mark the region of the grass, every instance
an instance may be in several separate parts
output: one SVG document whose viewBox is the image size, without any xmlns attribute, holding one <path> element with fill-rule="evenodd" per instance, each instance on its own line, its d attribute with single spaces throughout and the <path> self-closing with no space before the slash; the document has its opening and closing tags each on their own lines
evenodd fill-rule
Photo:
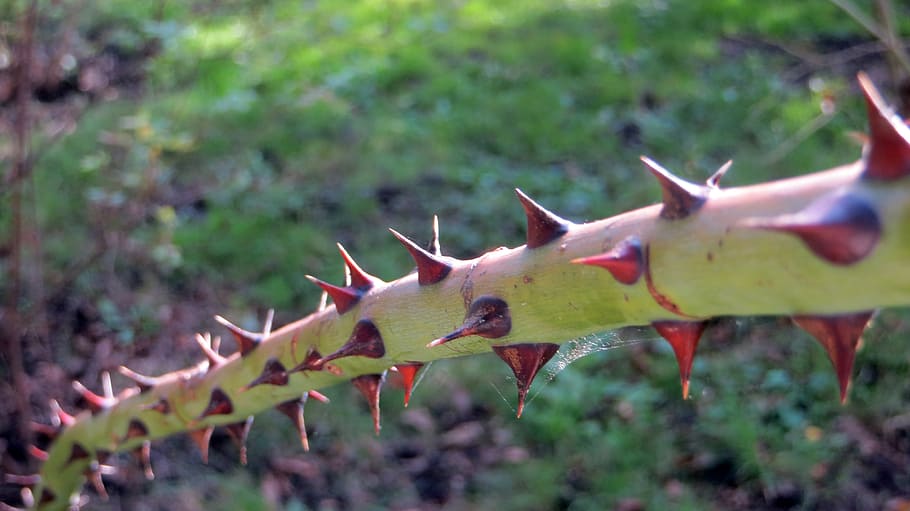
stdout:
<svg viewBox="0 0 910 511">
<path fill-rule="evenodd" d="M 637 161 L 644 152 L 690 180 L 702 180 L 730 157 L 736 160 L 727 182 L 736 185 L 789 176 L 852 161 L 860 152 L 845 133 L 863 128 L 864 118 L 851 75 L 857 68 L 881 69 L 881 54 L 846 64 L 824 56 L 867 40 L 867 34 L 829 2 L 817 0 L 769 7 L 733 0 L 694 2 L 507 1 L 161 2 L 102 0 L 76 14 L 78 26 L 94 47 L 129 56 L 157 47 L 154 56 L 142 62 L 145 80 L 131 97 L 91 105 L 72 133 L 46 151 L 36 172 L 36 197 L 49 275 L 64 275 L 75 261 L 101 247 L 101 261 L 81 272 L 66 293 L 91 303 L 127 351 L 138 351 L 164 330 L 159 309 L 169 301 L 194 313 L 182 326 L 206 331 L 210 308 L 255 320 L 254 310 L 275 307 L 284 321 L 312 310 L 319 295 L 302 277 L 307 272 L 332 280 L 341 273 L 332 242 L 340 239 L 367 270 L 389 280 L 409 270 L 410 263 L 384 226 L 427 239 L 431 215 L 440 215 L 444 250 L 464 258 L 496 246 L 523 243 L 522 213 L 509 190 L 517 186 L 573 221 L 591 220 L 657 201 L 660 194 Z M 904 314 L 886 311 L 875 325 L 859 358 L 850 405 L 837 406 L 835 380 L 821 349 L 804 334 L 775 319 L 725 319 L 702 345 L 694 371 L 692 400 L 680 401 L 675 363 L 665 346 L 644 330 L 625 334 L 633 346 L 603 351 L 604 341 L 586 341 L 592 352 L 543 385 L 520 422 L 509 419 L 514 390 L 499 362 L 491 358 L 434 366 L 410 406 L 440 414 L 464 385 L 486 427 L 523 452 L 520 462 L 485 462 L 448 497 L 450 509 L 607 509 L 636 498 L 645 509 L 723 509 L 740 503 L 777 509 L 850 509 L 843 491 L 867 463 L 841 424 L 851 416 L 878 433 L 883 420 L 903 413 L 909 399 L 902 387 L 909 359 L 896 337 L 907 332 Z M 389 456 L 413 434 L 395 396 L 384 398 L 385 428 L 380 444 L 370 438 L 368 419 L 348 389 L 335 389 L 331 408 L 308 407 L 317 460 L 345 459 L 362 482 L 339 486 L 342 507 L 364 509 L 413 505 L 420 488 L 387 488 L 380 483 L 416 479 Z M 150 504 L 200 484 L 223 509 L 268 509 L 263 493 L 279 459 L 297 442 L 276 420 L 258 418 L 249 471 L 214 457 L 216 478 L 180 480 L 200 470 L 190 455 L 169 453 L 192 468 L 166 467 L 147 500 Z M 901 466 L 871 498 L 878 503 L 910 491 L 906 468 Z M 318 491 L 294 490 L 286 509 L 319 509 Z M 427 445 L 420 456 L 457 456 Z M 910 30 L 910 16 L 897 16 L 903 34 Z M 99 245 L 101 233 L 117 234 L 117 240 Z"/>
</svg>

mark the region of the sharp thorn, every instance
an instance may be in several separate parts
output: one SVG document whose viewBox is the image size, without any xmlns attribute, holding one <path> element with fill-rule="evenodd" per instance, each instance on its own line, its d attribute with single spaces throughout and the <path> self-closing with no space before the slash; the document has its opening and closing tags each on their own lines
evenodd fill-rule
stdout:
<svg viewBox="0 0 910 511">
<path fill-rule="evenodd" d="M 720 182 L 727 172 L 732 165 L 733 160 L 729 160 L 724 164 L 710 177 L 707 179 L 706 184 L 711 188 L 716 189 L 720 189 Z"/>
<path fill-rule="evenodd" d="M 674 175 L 656 162 L 645 156 L 639 157 L 646 167 L 657 179 L 662 189 L 663 207 L 660 213 L 661 217 L 668 220 L 678 220 L 688 216 L 700 209 L 707 199 L 709 188 L 697 185 L 684 180 Z"/>
<path fill-rule="evenodd" d="M 382 358 L 385 354 L 385 349 L 382 337 L 378 329 L 372 321 L 368 319 L 361 319 L 355 326 L 351 335 L 345 344 L 336 351 L 318 361 L 317 365 L 322 366 L 331 361 L 341 358 L 353 356 L 360 356 L 370 358 Z"/>
<path fill-rule="evenodd" d="M 241 356 L 245 356 L 258 346 L 262 339 L 269 334 L 261 334 L 250 332 L 235 325 L 224 317 L 216 314 L 213 318 L 219 323 L 229 330 L 236 340 Z M 264 330 L 271 331 L 271 321 L 273 312 L 270 308 L 270 313 L 266 320 L 266 326 Z"/>
<path fill-rule="evenodd" d="M 208 458 L 210 441 L 214 430 L 214 426 L 209 426 L 204 428 L 188 432 L 189 435 L 200 451 L 201 458 L 204 464 L 208 464 Z"/>
<path fill-rule="evenodd" d="M 424 366 L 424 364 L 419 362 L 415 362 L 411 363 L 396 364 L 394 368 L 401 376 L 404 388 L 404 407 L 408 407 L 409 402 L 415 382 L 416 377 L 419 372 Z"/>
<path fill-rule="evenodd" d="M 245 421 L 229 424 L 225 426 L 229 434 L 238 446 L 239 452 L 239 457 L 241 465 L 247 465 L 247 439 L 255 417 L 251 415 Z"/>
<path fill-rule="evenodd" d="M 520 189 L 516 188 L 515 192 L 519 199 L 526 213 L 527 225 L 527 248 L 532 249 L 542 246 L 562 236 L 568 232 L 571 223 L 563 219 L 546 209 L 526 195 Z"/>
<path fill-rule="evenodd" d="M 409 252 L 417 265 L 418 279 L 418 283 L 422 286 L 434 284 L 440 282 L 450 273 L 452 266 L 441 257 L 433 254 L 425 250 L 415 243 L 393 229 L 388 229 L 405 247 Z"/>
<path fill-rule="evenodd" d="M 698 321 L 694 322 L 669 320 L 652 322 L 652 326 L 672 347 L 678 363 L 683 399 L 688 399 L 689 393 L 689 382 L 696 349 L 700 339 L 707 325 L 706 321 Z"/>
<path fill-rule="evenodd" d="M 539 371 L 558 351 L 560 345 L 549 343 L 523 343 L 503 346 L 492 346 L 494 353 L 508 365 L 515 376 L 518 394 L 517 418 L 520 418 L 523 412 L 527 395 L 533 381 Z"/>
<path fill-rule="evenodd" d="M 606 269 L 619 282 L 626 285 L 631 285 L 636 283 L 644 273 L 645 263 L 642 245 L 638 237 L 633 235 L 622 240 L 614 247 L 603 254 L 575 259 L 571 263 L 598 266 Z"/>
<path fill-rule="evenodd" d="M 383 374 L 370 374 L 357 377 L 351 380 L 354 385 L 367 400 L 372 416 L 375 434 L 379 435 L 381 427 L 380 420 L 380 416 L 379 399 L 382 385 L 385 375 Z"/>
<path fill-rule="evenodd" d="M 897 115 L 891 110 L 867 75 L 861 72 L 858 79 L 866 101 L 869 126 L 869 140 L 864 152 L 865 169 L 863 173 L 863 179 L 890 181 L 910 175 L 910 127 Z"/>
<path fill-rule="evenodd" d="M 349 287 L 340 287 L 328 283 L 307 274 L 306 278 L 324 290 L 332 299 L 335 304 L 336 310 L 340 316 L 355 306 L 359 301 L 363 292 Z"/>
<path fill-rule="evenodd" d="M 861 337 L 875 311 L 862 311 L 862 312 L 831 315 L 797 315 L 792 318 L 796 324 L 815 338 L 825 349 L 833 365 L 839 382 L 840 398 L 842 403 L 846 402 L 849 384 L 857 348 Z"/>
<path fill-rule="evenodd" d="M 229 415 L 233 413 L 234 408 L 230 398 L 225 392 L 218 387 L 212 389 L 209 402 L 206 407 L 196 420 L 200 420 L 206 417 L 214 415 Z"/>
<path fill-rule="evenodd" d="M 153 388 L 159 382 L 156 378 L 145 376 L 137 373 L 125 366 L 119 366 L 118 369 L 121 375 L 131 380 L 138 386 L 141 393 Z"/>
<path fill-rule="evenodd" d="M 434 340 L 427 344 L 428 349 L 453 340 L 471 335 L 477 335 L 481 337 L 493 339 L 505 336 L 511 331 L 511 317 L 508 305 L 503 299 L 487 295 L 483 295 L 475 299 L 471 304 L 461 327 L 450 333 Z"/>
<path fill-rule="evenodd" d="M 284 366 L 278 359 L 273 357 L 268 359 L 260 375 L 246 386 L 244 390 L 248 390 L 258 385 L 264 384 L 268 385 L 283 386 L 288 384 L 289 380 L 289 376 Z"/>
<path fill-rule="evenodd" d="M 365 272 L 354 260 L 340 243 L 336 244 L 348 270 L 350 271 L 350 286 L 362 292 L 364 292 L 372 288 L 376 283 L 381 282 L 381 280 Z"/>
</svg>

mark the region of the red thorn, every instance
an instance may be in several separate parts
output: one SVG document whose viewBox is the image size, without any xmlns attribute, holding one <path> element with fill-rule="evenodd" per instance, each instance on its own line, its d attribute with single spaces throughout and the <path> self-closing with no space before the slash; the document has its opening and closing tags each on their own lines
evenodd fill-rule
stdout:
<svg viewBox="0 0 910 511">
<path fill-rule="evenodd" d="M 89 452 L 79 443 L 74 443 L 71 448 L 70 455 L 66 463 L 69 464 L 73 462 L 89 458 L 90 456 Z"/>
<path fill-rule="evenodd" d="M 677 359 L 682 387 L 683 399 L 688 399 L 689 382 L 696 349 L 701 336 L 707 325 L 705 321 L 694 322 L 680 321 L 657 321 L 651 323 L 655 329 L 671 346 Z"/>
<path fill-rule="evenodd" d="M 217 315 L 213 318 L 219 323 L 229 330 L 236 340 L 241 356 L 245 356 L 257 347 L 267 333 L 261 334 L 250 332 L 235 325 L 220 315 Z M 270 330 L 270 319 L 267 325 Z"/>
<path fill-rule="evenodd" d="M 336 310 L 339 315 L 345 313 L 357 304 L 362 296 L 362 291 L 349 287 L 340 287 L 328 283 L 309 275 L 305 275 L 309 280 L 321 288 L 331 297 L 335 304 Z"/>
<path fill-rule="evenodd" d="M 515 192 L 525 211 L 527 222 L 527 248 L 532 249 L 542 246 L 562 236 L 568 231 L 571 224 L 543 207 L 534 201 L 520 190 L 516 187 Z"/>
<path fill-rule="evenodd" d="M 39 448 L 34 445 L 29 445 L 27 449 L 30 455 L 36 459 L 40 461 L 47 461 L 48 457 L 48 452 L 43 450 Z"/>
<path fill-rule="evenodd" d="M 324 366 L 321 362 L 323 358 L 317 349 L 311 347 L 306 356 L 303 362 L 302 362 L 293 368 L 287 371 L 288 374 L 292 374 L 296 372 L 305 371 L 320 371 L 326 368 Z"/>
<path fill-rule="evenodd" d="M 119 366 L 118 370 L 122 375 L 131 380 L 139 387 L 140 393 L 143 393 L 157 385 L 158 381 L 156 378 L 151 377 L 139 374 L 124 366 Z"/>
<path fill-rule="evenodd" d="M 54 440 L 58 436 L 59 432 L 59 428 L 46 424 L 35 422 L 30 422 L 29 425 L 31 431 L 39 435 L 42 435 L 46 437 L 50 440 Z"/>
<path fill-rule="evenodd" d="M 668 220 L 677 220 L 687 217 L 699 209 L 707 199 L 709 189 L 686 181 L 677 177 L 656 162 L 645 156 L 639 158 L 657 179 L 662 189 L 663 207 L 660 213 L 661 217 Z"/>
<path fill-rule="evenodd" d="M 404 406 L 407 407 L 411 396 L 416 376 L 420 370 L 424 367 L 424 364 L 419 362 L 396 364 L 394 368 L 401 376 L 404 387 Z"/>
<path fill-rule="evenodd" d="M 72 386 L 76 391 L 85 401 L 93 414 L 97 413 L 108 408 L 114 404 L 116 400 L 107 398 L 96 394 L 77 381 L 73 381 Z"/>
<path fill-rule="evenodd" d="M 422 286 L 434 284 L 440 282 L 450 273 L 452 266 L 445 261 L 442 257 L 435 255 L 425 250 L 410 240 L 393 229 L 388 229 L 405 247 L 409 252 L 417 265 L 418 279 L 418 283 Z"/>
<path fill-rule="evenodd" d="M 314 399 L 322 403 L 326 404 L 330 402 L 329 398 L 323 394 L 315 390 L 311 390 L 306 393 L 309 397 Z"/>
<path fill-rule="evenodd" d="M 632 235 L 624 239 L 609 251 L 599 255 L 575 259 L 571 261 L 572 263 L 598 266 L 607 269 L 615 279 L 622 284 L 631 285 L 637 282 L 644 272 L 645 266 L 644 256 L 641 242 L 637 236 Z"/>
<path fill-rule="evenodd" d="M 52 411 L 51 420 L 54 425 L 58 427 L 67 427 L 71 425 L 75 422 L 75 417 L 63 410 L 59 403 L 55 400 L 52 399 L 49 404 Z"/>
<path fill-rule="evenodd" d="M 254 421 L 254 416 L 250 415 L 245 421 L 229 424 L 225 426 L 229 434 L 238 446 L 240 452 L 239 457 L 241 465 L 247 465 L 247 448 L 246 444 L 249 433 L 250 430 Z"/>
<path fill-rule="evenodd" d="M 910 174 L 910 129 L 904 121 L 890 109 L 868 76 L 864 73 L 860 72 L 857 77 L 865 97 L 869 122 L 869 140 L 864 153 L 865 168 L 862 178 L 867 179 L 888 181 L 898 179 Z"/>
<path fill-rule="evenodd" d="M 296 399 L 282 403 L 276 406 L 276 409 L 288 417 L 294 424 L 298 432 L 302 447 L 305 451 L 309 451 L 309 446 L 304 417 L 304 408 L 307 398 L 307 393 L 304 393 L 302 399 Z"/>
<path fill-rule="evenodd" d="M 319 365 L 323 365 L 328 362 L 341 358 L 353 356 L 361 356 L 369 358 L 382 358 L 385 354 L 385 350 L 383 340 L 378 329 L 372 321 L 368 319 L 361 319 L 355 326 L 351 335 L 345 344 L 333 353 L 328 355 L 319 361 Z"/>
<path fill-rule="evenodd" d="M 507 335 L 511 329 L 511 318 L 508 304 L 500 298 L 484 295 L 474 300 L 471 304 L 461 327 L 454 331 L 427 344 L 427 347 L 434 347 L 462 337 L 476 335 L 486 338 L 498 338 Z"/>
<path fill-rule="evenodd" d="M 213 340 L 210 334 L 206 333 L 205 335 L 197 333 L 195 339 L 209 362 L 209 369 L 217 367 L 225 363 L 226 359 L 218 353 L 217 345 L 221 342 L 217 338 Z"/>
<path fill-rule="evenodd" d="M 734 160 L 729 160 L 724 164 L 713 174 L 708 179 L 706 183 L 709 188 L 718 189 L 720 188 L 720 182 L 727 172 L 732 165 Z"/>
<path fill-rule="evenodd" d="M 361 393 L 367 401 L 371 411 L 375 434 L 379 435 L 381 427 L 380 422 L 380 415 L 379 400 L 382 384 L 384 380 L 384 374 L 371 374 L 359 376 L 351 380 L 354 385 Z"/>
<path fill-rule="evenodd" d="M 531 385 L 538 372 L 558 351 L 560 345 L 549 343 L 524 343 L 502 346 L 492 346 L 493 352 L 512 369 L 518 389 L 518 397 L 517 418 L 521 417 L 524 408 L 527 395 Z"/>
<path fill-rule="evenodd" d="M 128 439 L 147 437 L 149 433 L 147 426 L 141 421 L 137 419 L 132 419 L 129 424 L 127 430 L 125 438 Z"/>
<path fill-rule="evenodd" d="M 228 395 L 218 387 L 216 387 L 211 391 L 210 400 L 206 408 L 196 419 L 199 420 L 212 415 L 228 415 L 234 412 L 233 405 Z"/>
<path fill-rule="evenodd" d="M 805 315 L 793 316 L 793 320 L 796 324 L 815 338 L 825 349 L 835 369 L 839 383 L 841 403 L 845 402 L 858 343 L 863 332 L 875 311 L 864 311 L 862 312 L 833 315 Z"/>
<path fill-rule="evenodd" d="M 863 197 L 849 193 L 839 193 L 819 198 L 797 213 L 766 219 L 748 219 L 742 222 L 743 226 L 787 233 L 799 237 L 816 256 L 835 265 L 846 266 L 859 262 L 870 254 L 875 248 L 881 236 L 882 228 L 878 214 L 872 205 Z"/>
<path fill-rule="evenodd" d="M 134 456 L 138 459 L 143 469 L 144 475 L 147 480 L 154 480 L 155 476 L 151 463 L 151 441 L 146 440 L 137 448 L 133 452 Z"/>
<path fill-rule="evenodd" d="M 289 376 L 284 366 L 278 359 L 273 357 L 268 359 L 260 375 L 246 386 L 246 390 L 262 384 L 281 386 L 287 385 L 289 381 Z"/>
<path fill-rule="evenodd" d="M 190 437 L 197 446 L 200 452 L 201 457 L 204 464 L 208 464 L 208 458 L 210 441 L 214 430 L 214 426 L 210 426 L 197 430 L 188 432 Z"/>
<path fill-rule="evenodd" d="M 377 283 L 382 283 L 380 279 L 365 272 L 353 259 L 340 243 L 336 243 L 340 253 L 350 273 L 350 283 L 352 287 L 362 292 L 369 290 Z"/>
</svg>

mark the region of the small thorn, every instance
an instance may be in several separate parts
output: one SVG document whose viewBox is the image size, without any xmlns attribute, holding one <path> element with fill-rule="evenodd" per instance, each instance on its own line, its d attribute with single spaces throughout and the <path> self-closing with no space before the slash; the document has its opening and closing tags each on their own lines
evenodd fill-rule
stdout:
<svg viewBox="0 0 910 511">
<path fill-rule="evenodd" d="M 190 437 L 197 446 L 200 452 L 203 463 L 207 465 L 208 461 L 209 447 L 211 438 L 214 431 L 214 426 L 210 426 L 197 430 L 188 432 Z"/>
<path fill-rule="evenodd" d="M 302 371 L 320 371 L 326 368 L 322 365 L 322 357 L 319 351 L 312 347 L 311 346 L 303 362 L 286 372 L 290 374 Z"/>
<path fill-rule="evenodd" d="M 898 179 L 910 175 L 910 127 L 897 115 L 891 110 L 867 75 L 862 72 L 857 76 L 866 101 L 869 124 L 869 141 L 864 152 L 865 169 L 862 178 L 867 179 L 888 181 Z"/>
<path fill-rule="evenodd" d="M 766 219 L 761 218 L 744 220 L 739 224 L 745 227 L 775 231 L 795 235 L 818 257 L 834 265 L 845 266 L 859 262 L 872 253 L 881 237 L 882 226 L 877 212 L 867 199 L 851 193 L 838 193 L 819 198 L 797 213 Z"/>
<path fill-rule="evenodd" d="M 671 346 L 677 359 L 682 387 L 683 399 L 688 399 L 689 382 L 696 349 L 702 334 L 708 323 L 704 321 L 691 322 L 687 321 L 674 321 L 661 321 L 651 322 L 654 328 Z"/>
<path fill-rule="evenodd" d="M 125 366 L 119 366 L 118 370 L 122 375 L 131 380 L 139 387 L 140 393 L 142 393 L 156 386 L 158 382 L 158 379 L 137 373 Z"/>
<path fill-rule="evenodd" d="M 89 458 L 91 456 L 86 449 L 79 443 L 73 443 L 69 457 L 67 461 L 67 464 L 77 461 Z"/>
<path fill-rule="evenodd" d="M 355 326 L 351 335 L 345 344 L 333 353 L 321 359 L 318 363 L 321 366 L 331 361 L 341 358 L 353 356 L 361 356 L 369 358 L 382 358 L 385 354 L 385 349 L 382 337 L 378 329 L 372 321 L 368 319 L 361 319 Z"/>
<path fill-rule="evenodd" d="M 276 409 L 288 417 L 294 424 L 299 436 L 302 447 L 305 451 L 309 452 L 309 446 L 304 417 L 304 409 L 307 398 L 307 393 L 304 393 L 302 398 L 288 401 L 277 405 Z"/>
<path fill-rule="evenodd" d="M 697 185 L 684 180 L 674 175 L 656 162 L 645 156 L 639 158 L 657 179 L 662 189 L 663 207 L 660 213 L 661 218 L 669 220 L 676 220 L 684 218 L 697 211 L 704 204 L 707 199 L 709 188 Z"/>
<path fill-rule="evenodd" d="M 146 480 L 154 480 L 155 476 L 151 463 L 151 442 L 147 440 L 134 450 L 133 454 L 139 461 L 143 469 L 143 472 Z"/>
<path fill-rule="evenodd" d="M 641 242 L 637 236 L 631 235 L 621 241 L 608 252 L 598 255 L 571 260 L 572 263 L 598 266 L 607 269 L 615 279 L 622 284 L 631 285 L 636 283 L 644 273 L 645 265 L 644 256 Z"/>
<path fill-rule="evenodd" d="M 322 403 L 326 404 L 330 403 L 330 399 L 323 394 L 315 390 L 311 390 L 306 393 L 308 397 L 312 398 Z"/>
<path fill-rule="evenodd" d="M 96 463 L 86 471 L 84 475 L 99 496 L 104 501 L 109 500 L 109 496 L 104 485 L 100 468 Z"/>
<path fill-rule="evenodd" d="M 87 404 L 90 411 L 95 414 L 112 406 L 116 401 L 113 397 L 109 398 L 94 393 L 78 381 L 73 381 L 72 384 L 73 389 L 84 399 Z"/>
<path fill-rule="evenodd" d="M 239 448 L 239 457 L 241 465 L 247 465 L 247 439 L 255 417 L 251 415 L 245 421 L 229 424 L 225 426 L 228 432 Z"/>
<path fill-rule="evenodd" d="M 206 333 L 205 335 L 197 333 L 195 339 L 209 362 L 209 368 L 217 367 L 225 363 L 226 359 L 219 354 L 217 348 L 217 344 L 221 344 L 219 340 L 213 340 L 210 334 Z"/>
<path fill-rule="evenodd" d="M 365 272 L 353 259 L 340 243 L 336 243 L 340 253 L 350 273 L 350 286 L 362 292 L 369 290 L 377 283 L 381 283 L 381 280 Z"/>
<path fill-rule="evenodd" d="M 36 459 L 40 461 L 47 461 L 48 457 L 48 452 L 41 449 L 34 445 L 29 445 L 27 449 L 30 455 Z"/>
<path fill-rule="evenodd" d="M 268 335 L 265 331 L 267 329 L 270 333 L 273 310 L 270 311 L 266 321 L 266 327 L 263 334 L 250 332 L 235 325 L 220 315 L 213 316 L 215 320 L 229 330 L 236 340 L 241 356 L 245 356 L 258 346 L 262 339 Z"/>
<path fill-rule="evenodd" d="M 507 335 L 511 329 L 511 318 L 508 305 L 503 299 L 485 295 L 474 300 L 471 304 L 461 327 L 454 331 L 427 344 L 428 349 L 456 339 L 472 335 L 476 335 L 486 338 L 498 338 Z"/>
<path fill-rule="evenodd" d="M 425 250 L 412 241 L 391 228 L 389 230 L 405 247 L 409 252 L 417 265 L 418 279 L 419 285 L 423 286 L 437 283 L 444 279 L 451 271 L 452 266 L 444 260 L 441 256 L 435 255 Z"/>
<path fill-rule="evenodd" d="M 401 375 L 404 387 L 404 407 L 408 407 L 409 402 L 412 392 L 417 374 L 424 366 L 424 364 L 419 362 L 399 364 L 394 366 L 394 369 Z"/>
<path fill-rule="evenodd" d="M 568 232 L 571 223 L 561 218 L 543 207 L 534 201 L 520 190 L 516 187 L 515 192 L 525 211 L 527 222 L 527 248 L 532 249 L 542 246 L 562 236 Z"/>
<path fill-rule="evenodd" d="M 227 394 L 217 386 L 211 390 L 210 400 L 204 411 L 198 416 L 196 420 L 200 420 L 206 417 L 214 415 L 230 415 L 234 409 L 231 400 Z"/>
<path fill-rule="evenodd" d="M 706 182 L 707 186 L 714 189 L 720 189 L 720 182 L 727 172 L 732 165 L 734 160 L 729 160 L 719 168 Z"/>
<path fill-rule="evenodd" d="M 355 306 L 359 301 L 363 292 L 353 288 L 336 286 L 323 281 L 307 274 L 306 278 L 324 290 L 331 297 L 335 304 L 336 310 L 340 316 Z"/>
<path fill-rule="evenodd" d="M 52 399 L 49 404 L 51 409 L 51 421 L 54 426 L 58 428 L 63 427 L 67 427 L 71 425 L 75 422 L 75 417 L 63 410 L 59 403 L 56 400 Z"/>
<path fill-rule="evenodd" d="M 442 255 L 440 243 L 439 227 L 439 223 L 438 216 L 434 214 L 432 221 L 432 234 L 431 239 L 428 245 L 428 251 L 434 255 L 438 256 Z"/>
<path fill-rule="evenodd" d="M 359 376 L 351 380 L 354 385 L 361 393 L 367 401 L 371 411 L 375 434 L 379 435 L 381 427 L 380 422 L 380 415 L 379 400 L 381 389 L 385 376 L 384 374 L 371 374 Z"/>
<path fill-rule="evenodd" d="M 516 379 L 516 384 L 518 388 L 518 403 L 516 417 L 520 418 L 523 412 L 527 395 L 531 385 L 538 372 L 558 351 L 560 345 L 549 343 L 523 343 L 503 346 L 492 346 L 493 352 L 510 367 Z"/>
<path fill-rule="evenodd" d="M 271 334 L 273 325 L 274 316 L 275 310 L 270 308 L 267 312 L 265 321 L 264 322 L 262 335 L 263 339 L 268 337 Z"/>
<path fill-rule="evenodd" d="M 278 359 L 273 357 L 268 359 L 260 375 L 246 386 L 244 390 L 248 390 L 258 385 L 266 384 L 269 385 L 283 386 L 288 384 L 289 380 L 289 376 L 284 366 Z"/>
<path fill-rule="evenodd" d="M 805 315 L 793 316 L 793 320 L 796 324 L 815 338 L 825 349 L 835 369 L 839 384 L 841 403 L 845 403 L 856 352 L 861 336 L 875 311 L 864 311 L 862 312 L 833 315 Z"/>
<path fill-rule="evenodd" d="M 149 432 L 147 426 L 141 421 L 137 419 L 132 419 L 128 425 L 127 432 L 125 437 L 126 439 L 143 438 L 148 436 Z"/>
</svg>

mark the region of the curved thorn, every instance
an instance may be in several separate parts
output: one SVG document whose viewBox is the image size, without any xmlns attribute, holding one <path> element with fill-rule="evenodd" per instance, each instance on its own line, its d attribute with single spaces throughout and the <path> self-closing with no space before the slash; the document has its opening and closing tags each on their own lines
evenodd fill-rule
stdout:
<svg viewBox="0 0 910 511">
<path fill-rule="evenodd" d="M 523 412 L 527 395 L 531 385 L 538 372 L 558 351 L 560 345 L 549 343 L 523 343 L 503 346 L 492 346 L 493 352 L 510 367 L 515 377 L 518 390 L 518 403 L 516 415 L 519 419 Z"/>
<path fill-rule="evenodd" d="M 434 284 L 439 282 L 445 278 L 453 267 L 440 257 L 432 254 L 425 250 L 415 243 L 392 228 L 388 229 L 405 247 L 409 251 L 417 266 L 418 278 L 418 282 L 421 286 Z"/>
<path fill-rule="evenodd" d="M 208 464 L 208 458 L 210 441 L 214 430 L 214 426 L 209 426 L 204 428 L 188 432 L 189 435 L 200 451 L 201 458 L 204 464 Z"/>
<path fill-rule="evenodd" d="M 369 374 L 359 376 L 351 380 L 354 385 L 367 400 L 372 416 L 375 434 L 378 436 L 381 430 L 379 400 L 382 385 L 386 375 L 384 374 Z"/>
<path fill-rule="evenodd" d="M 661 217 L 668 220 L 676 220 L 684 218 L 700 209 L 707 199 L 709 188 L 697 185 L 684 180 L 676 176 L 653 160 L 645 156 L 639 157 L 649 171 L 657 178 L 662 190 L 663 207 L 660 213 Z"/>
<path fill-rule="evenodd" d="M 245 356 L 258 346 L 264 336 L 266 335 L 254 333 L 241 328 L 220 315 L 215 315 L 214 319 L 223 326 L 229 330 L 236 340 L 241 356 Z M 271 328 L 271 316 L 268 316 L 266 325 L 269 332 Z"/>
<path fill-rule="evenodd" d="M 221 365 L 225 362 L 225 358 L 220 355 L 217 351 L 216 345 L 216 341 L 214 341 L 209 333 L 204 334 L 197 333 L 195 339 L 200 348 L 208 360 L 210 369 Z"/>
<path fill-rule="evenodd" d="M 125 377 L 131 380 L 139 387 L 140 393 L 142 393 L 152 388 L 157 385 L 158 379 L 140 374 L 122 365 L 118 367 L 118 372 Z"/>
<path fill-rule="evenodd" d="M 341 243 L 336 243 L 339 251 L 344 261 L 347 268 L 350 272 L 350 286 L 360 291 L 365 291 L 371 289 L 377 282 L 381 282 L 381 280 L 367 273 L 359 266 L 345 249 Z"/>
<path fill-rule="evenodd" d="M 305 451 L 309 452 L 309 446 L 304 417 L 304 409 L 307 398 L 307 393 L 304 393 L 302 398 L 292 400 L 278 404 L 275 408 L 289 418 L 294 424 L 299 436 L 302 447 Z"/>
<path fill-rule="evenodd" d="M 865 169 L 862 175 L 864 179 L 880 180 L 887 181 L 899 179 L 910 174 L 910 129 L 904 121 L 890 109 L 868 76 L 861 71 L 858 75 L 858 80 L 866 101 L 869 126 L 869 140 L 864 152 Z"/>
<path fill-rule="evenodd" d="M 832 315 L 798 315 L 792 317 L 794 323 L 814 337 L 825 349 L 834 367 L 839 384 L 841 402 L 845 404 L 856 352 L 861 336 L 875 311 L 861 311 L 863 312 Z"/>
<path fill-rule="evenodd" d="M 247 465 L 247 439 L 255 417 L 251 415 L 241 422 L 229 424 L 225 426 L 229 434 L 238 446 L 239 452 L 239 457 L 241 465 Z"/>
<path fill-rule="evenodd" d="M 589 265 L 601 267 L 610 272 L 614 279 L 623 284 L 630 285 L 635 284 L 643 274 L 645 269 L 644 255 L 641 242 L 637 236 L 632 235 L 624 239 L 609 251 L 599 255 L 573 259 L 571 263 Z"/>
<path fill-rule="evenodd" d="M 696 348 L 707 325 L 707 321 L 696 321 L 698 322 L 668 320 L 652 322 L 652 326 L 672 347 L 678 363 L 683 399 L 688 399 L 689 393 L 689 382 Z"/>
<path fill-rule="evenodd" d="M 73 389 L 84 399 L 92 413 L 94 414 L 110 407 L 115 401 L 113 397 L 109 399 L 103 396 L 97 395 L 78 381 L 74 380 L 72 384 Z"/>
<path fill-rule="evenodd" d="M 335 304 L 336 310 L 340 316 L 355 306 L 359 301 L 362 295 L 362 292 L 352 288 L 336 286 L 323 281 L 310 275 L 306 275 L 306 278 L 321 288 L 331 297 Z"/>
<path fill-rule="evenodd" d="M 526 245 L 530 250 L 544 245 L 562 236 L 568 231 L 571 224 L 534 201 L 519 189 L 515 187 L 515 191 L 525 211 L 527 222 Z"/>
</svg>

